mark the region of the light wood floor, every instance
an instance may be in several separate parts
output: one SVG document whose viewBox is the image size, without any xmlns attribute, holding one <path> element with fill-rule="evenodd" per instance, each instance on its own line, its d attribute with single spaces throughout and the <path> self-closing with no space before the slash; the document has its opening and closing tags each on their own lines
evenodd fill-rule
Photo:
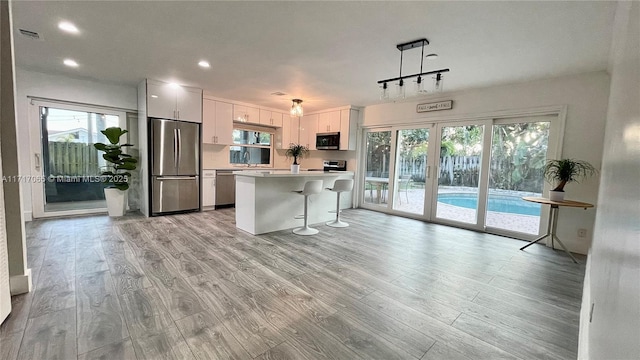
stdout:
<svg viewBox="0 0 640 360">
<path fill-rule="evenodd" d="M 576 359 L 578 326 L 584 266 L 573 264 L 565 254 L 537 244 L 519 252 L 520 241 L 361 210 L 344 211 L 344 219 L 352 226 L 339 230 L 320 225 L 320 235 L 299 238 L 288 230 L 255 237 L 235 229 L 233 208 L 211 212 L 153 218 L 130 216 L 115 220 L 102 216 L 29 222 L 27 227 L 29 263 L 34 275 L 35 292 L 13 298 L 14 311 L 0 329 L 0 359 L 278 359 Z"/>
</svg>

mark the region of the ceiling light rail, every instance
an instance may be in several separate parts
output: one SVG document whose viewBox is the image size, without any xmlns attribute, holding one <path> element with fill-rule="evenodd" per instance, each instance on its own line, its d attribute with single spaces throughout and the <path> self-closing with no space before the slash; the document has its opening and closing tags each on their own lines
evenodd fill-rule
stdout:
<svg viewBox="0 0 640 360">
<path fill-rule="evenodd" d="M 405 98 L 406 92 L 405 79 L 416 78 L 415 95 L 421 95 L 430 92 L 440 92 L 443 88 L 443 80 L 442 73 L 449 72 L 449 68 L 423 72 L 423 61 L 425 57 L 424 52 L 424 46 L 429 45 L 429 41 L 425 38 L 420 39 L 405 43 L 397 44 L 396 47 L 401 52 L 400 61 L 400 69 L 398 77 L 381 80 L 376 83 L 381 84 L 381 99 L 389 99 L 390 97 L 388 84 L 397 80 L 396 93 L 394 97 L 399 98 Z M 420 72 L 412 75 L 402 75 L 403 55 L 404 51 L 420 47 L 422 51 L 421 53 Z M 424 84 L 422 77 L 426 75 L 435 75 L 433 78 L 433 87 L 431 91 L 425 91 Z M 438 54 L 429 54 L 425 56 L 429 59 L 436 58 Z"/>
</svg>

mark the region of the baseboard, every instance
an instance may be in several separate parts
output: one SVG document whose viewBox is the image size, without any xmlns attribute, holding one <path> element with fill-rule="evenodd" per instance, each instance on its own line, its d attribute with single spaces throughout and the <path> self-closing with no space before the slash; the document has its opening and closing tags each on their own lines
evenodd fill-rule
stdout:
<svg viewBox="0 0 640 360">
<path fill-rule="evenodd" d="M 591 295 L 590 269 L 591 265 L 591 250 L 589 250 L 585 270 L 585 274 L 583 286 L 583 294 L 580 314 L 579 335 L 578 354 L 577 359 L 582 360 L 589 360 L 589 334 L 591 319 L 591 308 L 592 304 Z"/>
<path fill-rule="evenodd" d="M 27 269 L 26 273 L 22 275 L 11 276 L 9 280 L 10 284 L 10 289 L 11 295 L 17 295 L 30 292 L 32 288 L 32 282 L 31 269 Z"/>
<path fill-rule="evenodd" d="M 33 221 L 32 211 L 23 211 L 23 219 L 26 223 L 27 222 Z"/>
</svg>

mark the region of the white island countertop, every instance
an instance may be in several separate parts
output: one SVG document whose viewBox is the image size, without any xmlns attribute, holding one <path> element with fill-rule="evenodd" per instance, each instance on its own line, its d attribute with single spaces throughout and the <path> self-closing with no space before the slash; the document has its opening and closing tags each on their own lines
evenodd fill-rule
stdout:
<svg viewBox="0 0 640 360">
<path fill-rule="evenodd" d="M 301 170 L 300 172 L 295 174 L 290 171 L 286 170 L 261 170 L 257 169 L 255 170 L 247 170 L 235 171 L 232 173 L 238 176 L 257 177 L 324 177 L 329 176 L 350 175 L 354 175 L 354 172 L 348 171 L 305 171 Z"/>
<path fill-rule="evenodd" d="M 253 170 L 234 171 L 236 183 L 236 201 L 235 205 L 236 227 L 254 235 L 299 227 L 303 225 L 303 221 L 294 217 L 304 213 L 304 197 L 296 192 L 303 189 L 307 181 L 316 180 L 322 181 L 324 189 L 333 187 L 334 183 L 337 179 L 354 179 L 354 173 L 347 171 L 301 171 L 295 174 L 285 170 L 251 169 Z M 334 219 L 336 215 L 328 211 L 336 210 L 337 193 L 326 190 L 310 196 L 309 215 L 309 224 L 316 224 L 326 222 Z M 343 193 L 340 197 L 340 209 L 352 207 L 352 191 Z"/>
</svg>

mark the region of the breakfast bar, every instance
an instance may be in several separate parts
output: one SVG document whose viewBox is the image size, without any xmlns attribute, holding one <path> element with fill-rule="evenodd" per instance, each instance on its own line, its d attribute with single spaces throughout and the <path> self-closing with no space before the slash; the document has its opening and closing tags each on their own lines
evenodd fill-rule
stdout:
<svg viewBox="0 0 640 360">
<path fill-rule="evenodd" d="M 336 179 L 353 179 L 354 173 L 347 171 L 301 171 L 295 175 L 289 171 L 267 170 L 246 170 L 233 172 L 236 176 L 236 226 L 240 229 L 255 235 L 281 230 L 290 229 L 302 226 L 302 220 L 293 218 L 303 213 L 304 209 L 304 203 L 302 197 L 294 192 L 302 189 L 308 180 L 323 180 L 323 189 L 332 187 Z M 334 193 L 325 190 L 320 194 L 311 196 L 309 206 L 309 223 L 314 224 L 329 221 L 335 218 L 336 197 Z M 342 194 L 339 208 L 343 209 L 352 207 L 352 192 Z"/>
</svg>

